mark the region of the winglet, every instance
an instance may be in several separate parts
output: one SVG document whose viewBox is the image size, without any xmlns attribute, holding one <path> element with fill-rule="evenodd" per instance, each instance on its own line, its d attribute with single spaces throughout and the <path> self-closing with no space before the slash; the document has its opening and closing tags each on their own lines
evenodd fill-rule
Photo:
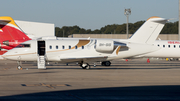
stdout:
<svg viewBox="0 0 180 101">
<path fill-rule="evenodd" d="M 8 16 L 4 16 L 0 17 L 0 26 L 2 23 L 2 25 L 6 23 L 6 24 L 9 23 L 12 25 L 16 26 L 17 27 L 18 27 L 12 18 Z M 4 22 L 4 23 L 3 24 L 3 22 Z"/>
</svg>

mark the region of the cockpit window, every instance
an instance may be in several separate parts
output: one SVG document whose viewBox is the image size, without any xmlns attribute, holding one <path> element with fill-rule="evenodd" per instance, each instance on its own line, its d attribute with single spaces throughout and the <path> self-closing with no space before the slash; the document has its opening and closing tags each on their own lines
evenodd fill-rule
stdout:
<svg viewBox="0 0 180 101">
<path fill-rule="evenodd" d="M 18 44 L 20 45 L 16 46 L 16 48 L 30 48 L 30 44 Z"/>
</svg>

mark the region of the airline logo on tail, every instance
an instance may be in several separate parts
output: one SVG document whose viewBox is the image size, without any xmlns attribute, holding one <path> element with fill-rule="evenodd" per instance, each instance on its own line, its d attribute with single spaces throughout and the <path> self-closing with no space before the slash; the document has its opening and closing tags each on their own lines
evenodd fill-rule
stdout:
<svg viewBox="0 0 180 101">
<path fill-rule="evenodd" d="M 32 40 L 20 29 L 12 18 L 7 16 L 2 16 L 4 17 L 0 17 L 0 49 L 2 49 L 9 50 L 19 45 L 19 44 L 28 40 Z M 6 52 L 0 52 L 0 56 L 1 55 Z M 0 50 L 2 51 L 4 50 Z"/>
</svg>

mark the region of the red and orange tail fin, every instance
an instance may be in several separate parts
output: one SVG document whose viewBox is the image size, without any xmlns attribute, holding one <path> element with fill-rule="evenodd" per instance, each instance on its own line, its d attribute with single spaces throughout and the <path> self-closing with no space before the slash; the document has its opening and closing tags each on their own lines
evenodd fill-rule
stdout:
<svg viewBox="0 0 180 101">
<path fill-rule="evenodd" d="M 31 40 L 20 28 L 11 17 L 7 16 L 3 16 L 1 17 L 0 18 L 0 40 L 1 48 L 5 49 L 9 49 L 8 50 L 13 48 L 17 46 L 19 44 L 28 40 Z M 8 45 L 5 43 L 9 42 L 13 45 L 9 46 L 8 47 L 9 43 Z"/>
<path fill-rule="evenodd" d="M 18 26 L 12 18 L 7 16 L 2 16 L 4 17 L 0 17 L 0 36 L 1 38 L 0 43 L 3 39 L 3 41 L 8 40 L 30 40 L 30 39 Z"/>
</svg>

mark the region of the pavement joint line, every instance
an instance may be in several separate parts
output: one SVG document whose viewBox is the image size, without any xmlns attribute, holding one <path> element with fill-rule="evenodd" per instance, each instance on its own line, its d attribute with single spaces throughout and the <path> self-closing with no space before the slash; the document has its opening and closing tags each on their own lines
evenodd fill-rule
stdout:
<svg viewBox="0 0 180 101">
<path fill-rule="evenodd" d="M 44 83 L 40 83 L 38 84 L 21 84 L 21 86 L 31 87 L 42 86 L 47 87 L 53 89 L 55 89 L 55 87 L 62 86 L 72 86 L 68 84 L 60 84 L 62 85 L 56 84 L 48 84 Z"/>
</svg>

